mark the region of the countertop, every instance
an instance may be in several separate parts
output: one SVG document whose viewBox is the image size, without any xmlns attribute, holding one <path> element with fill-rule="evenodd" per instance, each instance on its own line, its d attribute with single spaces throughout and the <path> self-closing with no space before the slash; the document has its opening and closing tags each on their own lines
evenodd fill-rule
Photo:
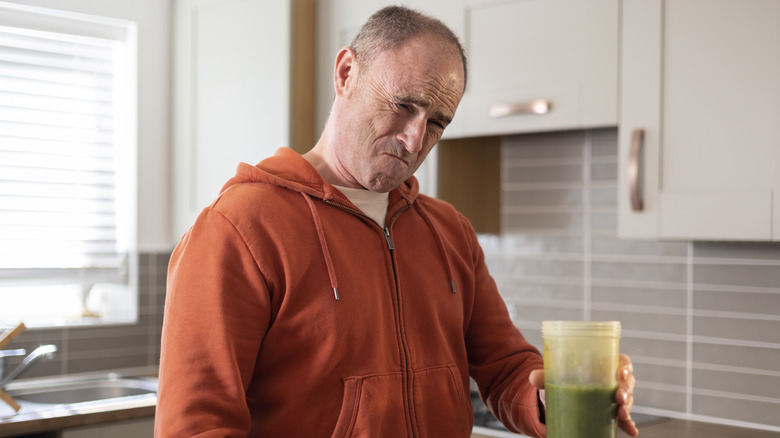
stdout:
<svg viewBox="0 0 780 438">
<path fill-rule="evenodd" d="M 43 433 L 76 427 L 136 419 L 153 417 L 156 409 L 156 393 L 138 395 L 89 401 L 72 404 L 42 404 L 17 400 L 21 406 L 21 410 L 16 412 L 0 401 L 0 437 L 10 437 L 19 435 Z M 90 374 L 37 379 L 30 379 L 9 385 L 9 393 L 21 390 L 18 388 L 31 387 L 36 388 L 45 387 L 53 382 L 88 382 L 96 380 L 121 380 L 132 378 L 139 380 L 152 381 L 156 387 L 156 377 L 149 373 L 137 373 L 137 369 L 132 372 L 90 373 Z"/>
<path fill-rule="evenodd" d="M 709 423 L 686 420 L 674 419 L 665 419 L 667 418 L 648 423 L 640 426 L 640 437 L 643 438 L 700 438 L 743 438 L 747 437 L 754 438 L 780 438 L 780 432 L 773 432 Z M 618 438 L 624 438 L 629 436 L 621 431 Z"/>
<path fill-rule="evenodd" d="M 640 425 L 640 438 L 757 438 L 780 438 L 780 432 L 774 432 L 708 423 L 687 420 L 664 418 L 663 418 Z M 472 438 L 494 438 L 486 435 L 476 434 L 472 434 Z M 629 436 L 621 431 L 618 434 L 618 438 L 626 438 Z"/>
<path fill-rule="evenodd" d="M 31 414 L 0 418 L 0 437 L 9 437 L 21 435 L 50 432 L 68 428 L 142 418 L 153 417 L 155 412 L 155 407 L 153 403 L 151 406 L 129 407 L 123 406 L 112 409 L 104 407 L 102 409 L 91 412 L 81 412 L 77 413 L 65 412 L 53 415 L 43 414 Z"/>
</svg>

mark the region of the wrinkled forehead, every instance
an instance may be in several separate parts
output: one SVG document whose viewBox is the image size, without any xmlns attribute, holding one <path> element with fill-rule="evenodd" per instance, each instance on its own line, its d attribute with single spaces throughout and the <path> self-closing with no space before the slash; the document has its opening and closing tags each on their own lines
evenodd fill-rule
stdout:
<svg viewBox="0 0 780 438">
<path fill-rule="evenodd" d="M 423 36 L 409 39 L 397 48 L 380 52 L 367 67 L 368 75 L 380 81 L 391 81 L 393 88 L 400 88 L 394 91 L 402 93 L 411 101 L 416 101 L 443 104 L 456 107 L 464 91 L 464 77 L 463 66 L 458 49 L 445 40 L 433 38 L 424 38 Z"/>
<path fill-rule="evenodd" d="M 459 45 L 436 34 L 428 32 L 423 32 L 401 41 L 390 44 L 386 44 L 384 49 L 372 53 L 358 54 L 357 59 L 361 66 L 370 69 L 378 58 L 404 58 L 407 67 L 421 66 L 432 63 L 441 65 L 446 64 L 459 72 L 463 85 L 465 89 L 466 67 L 464 58 Z"/>
</svg>

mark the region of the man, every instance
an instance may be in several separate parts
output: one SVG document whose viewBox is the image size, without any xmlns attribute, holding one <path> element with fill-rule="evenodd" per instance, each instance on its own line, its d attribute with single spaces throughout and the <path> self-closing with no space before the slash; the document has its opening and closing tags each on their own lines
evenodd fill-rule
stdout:
<svg viewBox="0 0 780 438">
<path fill-rule="evenodd" d="M 469 376 L 473 377 L 489 407 L 509 429 L 535 436 L 544 436 L 542 358 L 513 325 L 486 267 L 471 224 L 448 204 L 419 194 L 413 175 L 453 117 L 465 87 L 466 65 L 462 48 L 450 30 L 438 21 L 405 8 L 389 7 L 370 17 L 353 44 L 337 53 L 333 78 L 335 98 L 325 130 L 315 147 L 303 157 L 286 148 L 254 167 L 243 163 L 215 202 L 205 209 L 172 255 L 164 324 L 156 436 L 273 437 L 469 437 L 473 421 L 469 396 Z M 629 416 L 634 383 L 629 361 L 624 357 L 618 400 L 622 427 L 632 435 L 637 432 Z"/>
</svg>

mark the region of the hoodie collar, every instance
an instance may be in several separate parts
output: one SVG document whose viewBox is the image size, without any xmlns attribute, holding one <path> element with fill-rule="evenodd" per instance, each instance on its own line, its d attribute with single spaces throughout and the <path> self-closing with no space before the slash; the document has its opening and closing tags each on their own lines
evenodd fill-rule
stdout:
<svg viewBox="0 0 780 438">
<path fill-rule="evenodd" d="M 222 188 L 223 192 L 238 183 L 261 182 L 288 188 L 327 201 L 340 203 L 354 207 L 344 194 L 322 178 L 315 168 L 300 154 L 289 148 L 279 148 L 274 155 L 253 166 L 246 163 L 240 163 L 235 176 L 229 180 Z M 390 192 L 388 216 L 407 205 L 412 205 L 419 195 L 419 186 L 415 177 L 411 177 L 397 188 Z"/>
<path fill-rule="evenodd" d="M 240 183 L 265 183 L 287 188 L 300 193 L 308 206 L 318 237 L 323 257 L 328 273 L 330 284 L 336 302 L 340 299 L 336 272 L 318 210 L 313 198 L 318 198 L 325 202 L 343 205 L 359 211 L 343 193 L 326 181 L 306 159 L 290 148 L 281 148 L 276 151 L 275 155 L 264 160 L 254 166 L 244 163 L 239 164 L 236 175 L 223 186 L 221 193 Z M 390 222 L 402 210 L 414 206 L 433 236 L 450 281 L 449 288 L 451 293 L 456 293 L 452 267 L 440 233 L 424 207 L 418 199 L 419 187 L 416 177 L 411 177 L 389 193 L 386 232 Z"/>
</svg>

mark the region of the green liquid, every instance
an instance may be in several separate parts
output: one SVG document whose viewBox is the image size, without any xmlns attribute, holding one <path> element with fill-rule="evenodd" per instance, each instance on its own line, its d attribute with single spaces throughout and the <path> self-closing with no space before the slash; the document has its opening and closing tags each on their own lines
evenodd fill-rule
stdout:
<svg viewBox="0 0 780 438">
<path fill-rule="evenodd" d="M 617 430 L 615 394 L 617 388 L 549 384 L 545 386 L 547 438 L 617 438 Z"/>
</svg>

